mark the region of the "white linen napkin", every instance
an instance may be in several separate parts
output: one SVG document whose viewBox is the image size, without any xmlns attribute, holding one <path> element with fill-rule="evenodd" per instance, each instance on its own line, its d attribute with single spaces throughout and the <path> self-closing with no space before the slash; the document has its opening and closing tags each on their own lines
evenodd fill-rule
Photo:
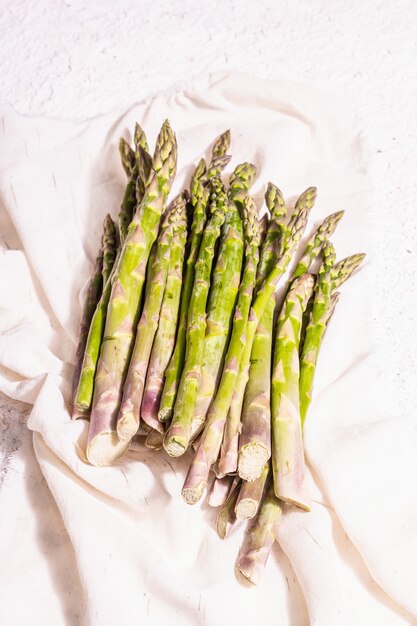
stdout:
<svg viewBox="0 0 417 626">
<path fill-rule="evenodd" d="M 234 564 L 242 537 L 242 527 L 222 542 L 213 529 L 215 512 L 204 503 L 191 507 L 182 502 L 180 491 L 189 459 L 172 460 L 163 453 L 153 453 L 137 445 L 112 468 L 93 468 L 85 462 L 86 422 L 70 422 L 68 407 L 82 296 L 98 248 L 104 214 L 116 216 L 126 178 L 118 161 L 117 141 L 122 134 L 128 139 L 137 119 L 153 142 L 164 118 L 169 118 L 179 141 L 179 165 L 171 197 L 187 185 L 193 166 L 219 133 L 231 128 L 233 159 L 228 170 L 243 160 L 254 161 L 259 171 L 253 194 L 260 206 L 267 181 L 273 180 L 290 199 L 310 185 L 317 185 L 319 194 L 309 230 L 330 212 L 343 208 L 347 212 L 333 238 L 339 257 L 367 249 L 368 232 L 364 220 L 369 192 L 358 133 L 345 107 L 333 97 L 295 83 L 260 80 L 241 74 L 217 74 L 185 91 L 167 93 L 128 109 L 82 122 L 22 118 L 5 105 L 1 107 L 0 193 L 4 241 L 17 241 L 19 250 L 4 250 L 0 255 L 0 391 L 34 405 L 28 425 L 33 432 L 33 446 L 42 474 L 36 469 L 28 441 L 12 460 L 0 496 L 0 605 L 5 625 L 77 624 L 122 626 L 133 623 L 220 626 L 227 623 L 304 626 L 353 626 L 417 624 L 417 602 L 413 587 L 417 569 L 417 501 L 414 486 L 417 469 L 417 427 L 411 418 L 393 416 L 385 405 L 370 347 L 368 307 L 371 261 L 341 289 L 342 297 L 328 330 L 318 366 L 314 400 L 304 429 L 313 512 L 290 511 L 283 519 L 278 544 L 273 550 L 260 586 L 249 589 L 235 578 Z M 26 582 L 24 598 L 18 592 Z"/>
</svg>

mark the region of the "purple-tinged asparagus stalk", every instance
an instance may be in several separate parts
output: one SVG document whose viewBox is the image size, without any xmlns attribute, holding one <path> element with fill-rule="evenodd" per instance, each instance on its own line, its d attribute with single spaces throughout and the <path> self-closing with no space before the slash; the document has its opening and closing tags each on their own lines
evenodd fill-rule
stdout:
<svg viewBox="0 0 417 626">
<path fill-rule="evenodd" d="M 268 303 L 257 327 L 251 351 L 245 349 L 242 359 L 234 396 L 229 412 L 225 435 L 229 435 L 233 424 L 237 424 L 237 410 L 241 415 L 241 424 L 238 448 L 238 466 L 240 478 L 250 481 L 259 478 L 265 465 L 271 454 L 270 409 L 270 385 L 273 319 L 275 308 L 275 297 L 273 294 Z M 258 292 L 266 278 L 278 262 L 284 250 L 285 242 L 291 234 L 286 222 L 287 210 L 281 191 L 273 184 L 269 182 L 265 196 L 266 204 L 271 216 L 269 224 L 261 250 L 256 283 L 256 292 Z M 227 460 L 231 460 L 231 454 L 227 455 L 228 440 L 224 438 L 222 446 L 224 457 L 220 459 L 219 470 L 224 469 Z M 235 443 L 237 436 L 235 432 L 231 444 Z"/>
<path fill-rule="evenodd" d="M 299 390 L 299 360 L 300 338 L 303 314 L 314 289 L 314 275 L 304 274 L 293 282 L 285 300 L 278 320 L 273 363 L 271 415 L 272 429 L 272 463 L 275 493 L 277 497 L 306 510 L 311 509 L 304 491 L 304 480 L 305 468 L 300 413 Z"/>
<path fill-rule="evenodd" d="M 272 480 L 262 500 L 258 514 L 246 535 L 245 540 L 237 561 L 237 568 L 244 577 L 250 582 L 255 585 L 258 583 L 263 572 L 273 544 L 277 535 L 277 529 L 282 516 L 282 504 L 274 494 L 273 484 Z"/>
</svg>

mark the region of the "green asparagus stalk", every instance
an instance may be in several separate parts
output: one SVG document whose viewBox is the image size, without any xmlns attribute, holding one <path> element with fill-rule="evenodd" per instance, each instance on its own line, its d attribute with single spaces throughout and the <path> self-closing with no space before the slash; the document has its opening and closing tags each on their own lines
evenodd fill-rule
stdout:
<svg viewBox="0 0 417 626">
<path fill-rule="evenodd" d="M 180 456 L 185 453 L 190 442 L 191 432 L 191 424 L 194 412 L 196 398 L 201 376 L 201 365 L 204 348 L 204 340 L 206 328 L 206 305 L 208 297 L 215 245 L 220 233 L 225 217 L 227 198 L 226 193 L 220 179 L 213 179 L 210 207 L 211 214 L 203 234 L 198 259 L 195 266 L 195 274 L 193 292 L 191 297 L 189 315 L 187 323 L 187 347 L 184 367 L 175 404 L 172 422 L 164 440 L 164 447 L 170 456 Z"/>
<path fill-rule="evenodd" d="M 117 433 L 120 440 L 131 440 L 139 428 L 140 413 L 144 387 L 149 359 L 155 335 L 158 327 L 161 307 L 167 278 L 173 239 L 177 236 L 178 227 L 185 231 L 186 222 L 185 197 L 179 195 L 165 217 L 157 243 L 155 259 L 152 271 L 152 280 L 137 329 L 135 342 L 123 390 L 123 395 L 117 422 Z"/>
<path fill-rule="evenodd" d="M 103 282 L 102 270 L 103 266 L 103 250 L 101 245 L 100 251 L 96 259 L 94 272 L 89 285 L 80 324 L 79 339 L 75 356 L 75 362 L 73 378 L 72 397 L 73 406 L 72 419 L 76 419 L 88 415 L 79 411 L 76 406 L 76 395 L 81 373 L 82 365 L 91 321 L 93 316 L 102 292 Z"/>
<path fill-rule="evenodd" d="M 204 349 L 200 384 L 197 396 L 194 414 L 191 425 L 191 435 L 193 439 L 201 431 L 214 393 L 217 385 L 230 331 L 234 309 L 240 281 L 243 252 L 243 225 L 238 209 L 234 202 L 230 201 L 223 229 L 217 260 L 213 274 L 208 307 L 206 334 L 204 340 Z"/>
<path fill-rule="evenodd" d="M 268 475 L 270 470 L 268 462 L 264 467 L 259 477 L 251 482 L 243 480 L 238 499 L 235 508 L 236 518 L 240 520 L 254 518 L 257 512 L 261 501 Z"/>
<path fill-rule="evenodd" d="M 293 282 L 285 300 L 277 324 L 277 331 L 273 362 L 271 412 L 272 434 L 272 464 L 274 479 L 274 487 L 276 496 L 308 511 L 310 506 L 303 490 L 305 468 L 303 451 L 299 394 L 299 344 L 303 314 L 314 288 L 314 277 L 310 274 L 304 274 Z"/>
<path fill-rule="evenodd" d="M 259 224 L 257 216 L 257 208 L 252 199 L 247 195 L 243 201 L 244 234 L 245 238 L 245 256 L 242 280 L 239 289 L 238 300 L 235 311 L 231 337 L 226 355 L 221 378 L 214 402 L 209 411 L 208 422 L 203 432 L 192 464 L 189 470 L 183 487 L 182 494 L 186 502 L 193 504 L 200 499 L 205 489 L 211 465 L 216 461 L 223 432 L 223 416 L 227 414 L 237 375 L 241 356 L 245 342 L 245 335 L 252 298 L 259 256 Z"/>
<path fill-rule="evenodd" d="M 178 225 L 174 234 L 168 271 L 168 275 L 161 308 L 158 327 L 155 337 L 149 362 L 147 375 L 141 410 L 142 419 L 156 430 L 164 433 L 163 425 L 158 419 L 158 410 L 164 382 L 164 374 L 174 348 L 180 302 L 184 259 L 187 235 L 186 220 L 186 214 L 185 209 L 182 220 Z"/>
<path fill-rule="evenodd" d="M 237 568 L 246 579 L 255 585 L 258 584 L 277 534 L 277 528 L 283 513 L 282 504 L 274 494 L 273 482 L 271 481 L 266 494 L 262 500 L 258 514 L 253 524 L 247 534 L 237 562 Z"/>
<path fill-rule="evenodd" d="M 252 480 L 258 477 L 270 454 L 270 369 L 270 359 L 263 358 L 263 350 L 267 347 L 267 352 L 271 355 L 272 327 L 276 299 L 272 296 L 261 319 L 256 332 L 252 348 L 249 343 L 245 347 L 242 357 L 239 372 L 226 423 L 218 469 L 219 475 L 236 471 L 238 464 L 238 452 L 240 447 L 241 478 L 249 479 L 244 469 L 246 460 L 252 457 L 259 461 L 250 474 Z M 269 182 L 265 196 L 266 205 L 271 216 L 261 249 L 255 288 L 257 293 L 261 287 L 263 282 L 279 260 L 283 237 L 288 232 L 284 221 L 287 211 L 281 191 L 273 184 Z M 248 397 L 243 405 L 245 390 L 249 380 Z M 260 421 L 255 418 L 259 413 Z M 253 363 L 251 368 L 251 355 Z"/>
<path fill-rule="evenodd" d="M 206 487 L 211 465 L 216 462 L 219 452 L 224 430 L 225 423 L 234 390 L 242 356 L 245 346 L 245 342 L 252 347 L 256 329 L 269 300 L 272 296 L 280 279 L 285 272 L 305 229 L 309 212 L 313 206 L 316 195 L 316 188 L 309 188 L 300 197 L 297 203 L 295 212 L 289 223 L 290 233 L 285 244 L 281 259 L 266 279 L 251 308 L 254 283 L 259 255 L 259 235 L 258 222 L 256 218 L 256 263 L 250 286 L 245 283 L 245 272 L 242 280 L 231 338 L 221 378 L 215 399 L 210 408 L 206 425 L 202 435 L 192 463 L 189 469 L 182 491 L 183 498 L 190 504 L 197 502 L 201 497 Z M 240 307 L 240 296 L 244 292 L 245 305 Z"/>
<path fill-rule="evenodd" d="M 153 160 L 152 171 L 142 203 L 138 206 L 128 231 L 112 282 L 112 290 L 109 302 L 103 342 L 97 368 L 87 450 L 87 457 L 92 465 L 109 465 L 127 450 L 129 442 L 119 440 L 116 431 L 116 421 L 123 384 L 127 369 L 139 313 L 139 308 L 150 249 L 157 236 L 159 222 L 176 170 L 177 149 L 175 137 L 167 120 L 159 133 Z"/>
<path fill-rule="evenodd" d="M 111 288 L 111 283 L 109 279 L 116 256 L 116 251 L 117 241 L 115 224 L 109 215 L 107 215 L 104 222 L 102 280 L 103 290 L 96 308 L 91 320 L 84 352 L 78 383 L 74 404 L 74 412 L 78 412 L 84 414 L 90 410 L 93 395 L 94 385 L 94 380 L 100 348 L 102 341 L 106 316 L 107 306 Z"/>
<path fill-rule="evenodd" d="M 165 373 L 165 380 L 160 402 L 158 417 L 161 422 L 167 422 L 171 420 L 185 358 L 187 323 L 188 312 L 193 288 L 195 271 L 195 264 L 197 260 L 206 219 L 207 204 L 210 190 L 204 185 L 206 176 L 206 164 L 202 158 L 198 165 L 191 181 L 191 203 L 194 210 L 191 230 L 189 252 L 187 259 L 181 297 L 178 328 L 174 350 Z"/>
<path fill-rule="evenodd" d="M 313 381 L 320 348 L 327 325 L 337 303 L 339 294 L 335 291 L 359 266 L 366 255 L 359 254 L 348 257 L 334 265 L 334 252 L 331 244 L 324 244 L 323 249 L 323 261 L 319 270 L 312 309 L 307 326 L 300 359 L 300 379 L 299 383 L 300 401 L 300 414 L 303 425 L 311 402 L 313 387 Z"/>
<path fill-rule="evenodd" d="M 218 514 L 216 522 L 216 529 L 219 536 L 222 539 L 226 538 L 229 534 L 231 529 L 236 521 L 235 508 L 240 489 L 240 480 L 236 479 L 233 482 L 231 490 L 224 505 Z"/>
</svg>

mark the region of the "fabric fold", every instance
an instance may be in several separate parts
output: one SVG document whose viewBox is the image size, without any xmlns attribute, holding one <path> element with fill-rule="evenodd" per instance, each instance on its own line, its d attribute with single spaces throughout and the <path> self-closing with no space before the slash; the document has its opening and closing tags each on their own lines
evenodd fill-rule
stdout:
<svg viewBox="0 0 417 626">
<path fill-rule="evenodd" d="M 339 257 L 367 249 L 368 233 L 362 223 L 370 193 L 359 135 L 347 109 L 335 97 L 288 81 L 266 81 L 241 74 L 224 73 L 200 80 L 183 92 L 171 91 L 129 108 L 82 122 L 23 118 L 6 106 L 1 106 L 0 196 L 4 205 L 1 224 L 10 222 L 21 243 L 21 250 L 0 252 L 0 312 L 0 391 L 34 405 L 29 421 L 37 462 L 57 505 L 71 544 L 61 530 L 70 575 L 68 586 L 54 582 L 54 570 L 28 591 L 17 622 L 10 606 L 3 620 L 10 625 L 29 618 L 34 626 L 48 623 L 48 598 L 53 598 L 53 623 L 87 624 L 130 624 L 133 618 L 147 624 L 203 624 L 217 626 L 233 621 L 243 626 L 260 622 L 285 626 L 416 625 L 417 611 L 413 583 L 417 569 L 417 507 L 411 482 L 417 471 L 415 422 L 405 417 L 394 418 L 380 388 L 370 342 L 368 303 L 372 262 L 341 288 L 341 299 L 328 330 L 319 361 L 313 402 L 305 427 L 306 456 L 311 469 L 312 513 L 289 511 L 283 518 L 278 541 L 259 587 L 250 589 L 236 581 L 234 565 L 243 536 L 241 526 L 223 543 L 214 532 L 215 512 L 204 503 L 191 507 L 182 502 L 180 492 L 189 459 L 174 462 L 163 453 L 150 452 L 139 442 L 112 468 L 94 468 L 85 461 L 86 422 L 70 420 L 69 409 L 72 370 L 80 313 L 80 292 L 88 280 L 100 240 L 102 220 L 107 212 L 116 217 L 126 180 L 116 152 L 120 135 L 130 139 L 136 119 L 145 127 L 151 145 L 163 120 L 168 117 L 178 137 L 179 163 L 171 198 L 188 184 L 191 168 L 221 132 L 231 128 L 233 157 L 228 172 L 243 160 L 254 160 L 259 172 L 253 190 L 259 207 L 269 179 L 279 185 L 287 198 L 293 198 L 311 184 L 318 187 L 319 197 L 307 235 L 326 214 L 344 208 L 346 213 L 333 239 Z M 44 519 L 54 519 L 43 480 L 32 486 L 32 499 L 21 497 L 21 512 L 8 510 L 13 492 L 24 493 L 24 463 L 8 476 L 0 498 L 2 533 L 1 555 L 6 558 L 20 541 L 19 563 L 35 573 L 36 531 L 16 533 L 30 518 L 37 492 L 45 505 Z M 35 597 L 36 615 L 29 613 L 32 593 L 45 597 L 44 610 Z M 67 604 L 70 587 L 77 596 L 79 613 Z M 16 569 L 8 585 L 9 591 L 20 584 Z M 29 444 L 19 453 L 33 463 Z M 33 559 L 24 564 L 24 546 Z"/>
</svg>

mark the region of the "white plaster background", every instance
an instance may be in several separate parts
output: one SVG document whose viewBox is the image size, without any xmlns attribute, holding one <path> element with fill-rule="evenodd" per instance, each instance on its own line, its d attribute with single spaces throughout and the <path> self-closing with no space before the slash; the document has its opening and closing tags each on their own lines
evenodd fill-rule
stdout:
<svg viewBox="0 0 417 626">
<path fill-rule="evenodd" d="M 373 232 L 373 244 L 368 253 L 372 263 L 374 281 L 370 298 L 371 315 L 374 323 L 375 357 L 381 366 L 383 382 L 400 413 L 415 409 L 417 366 L 416 314 L 417 218 L 417 6 L 416 0 L 247 0 L 226 2 L 222 0 L 105 0 L 84 2 L 73 0 L 0 0 L 0 99 L 9 103 L 20 113 L 80 119 L 125 106 L 173 85 L 181 86 L 191 79 L 219 70 L 243 70 L 263 78 L 296 80 L 342 95 L 351 105 L 363 131 L 375 188 L 374 200 L 370 203 L 368 222 Z M 28 408 L 0 396 L 0 462 L 6 470 L 8 458 L 27 436 L 23 429 Z"/>
</svg>

